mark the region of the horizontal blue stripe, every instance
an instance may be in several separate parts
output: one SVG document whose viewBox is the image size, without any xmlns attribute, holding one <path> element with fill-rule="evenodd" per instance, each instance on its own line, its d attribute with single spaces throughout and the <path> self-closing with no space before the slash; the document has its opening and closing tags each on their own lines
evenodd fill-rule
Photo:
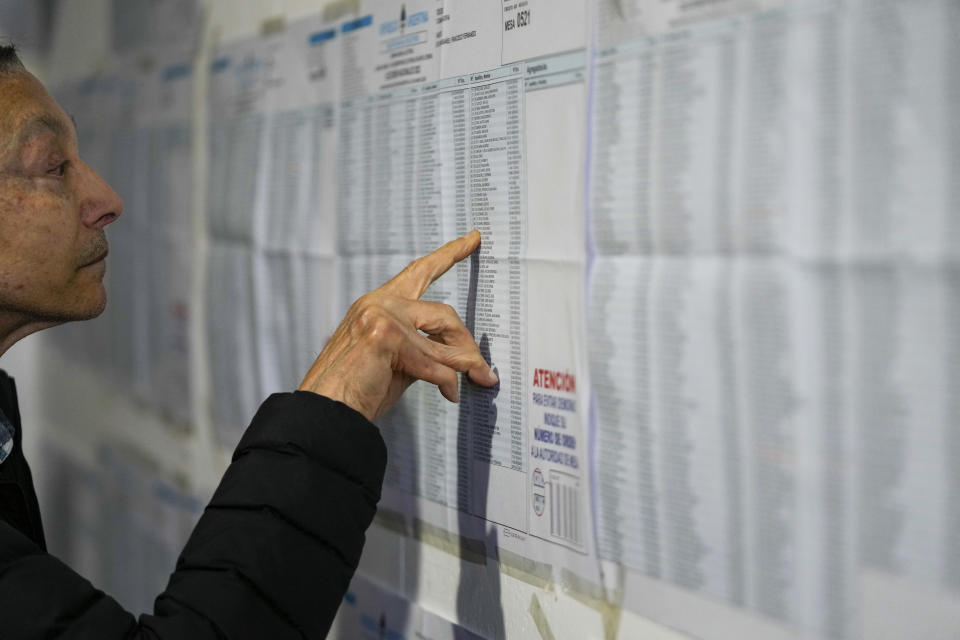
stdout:
<svg viewBox="0 0 960 640">
<path fill-rule="evenodd" d="M 323 31 L 312 34 L 309 38 L 309 42 L 311 45 L 320 43 L 334 38 L 336 32 L 334 28 L 329 30 Z"/>
<path fill-rule="evenodd" d="M 348 22 L 342 25 L 342 32 L 346 33 L 357 30 L 361 28 L 366 27 L 372 24 L 372 14 Z"/>
</svg>

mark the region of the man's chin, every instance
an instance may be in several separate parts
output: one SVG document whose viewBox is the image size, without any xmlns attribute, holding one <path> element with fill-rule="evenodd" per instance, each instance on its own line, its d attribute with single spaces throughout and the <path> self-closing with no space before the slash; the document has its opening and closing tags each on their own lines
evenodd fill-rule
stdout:
<svg viewBox="0 0 960 640">
<path fill-rule="evenodd" d="M 90 320 L 95 318 L 102 314 L 106 307 L 107 297 L 104 288 L 100 285 L 99 290 L 93 291 L 86 295 L 45 314 L 45 320 L 56 324 L 60 324 L 68 322 Z"/>
<path fill-rule="evenodd" d="M 106 308 L 107 300 L 106 292 L 101 288 L 100 294 L 85 301 L 87 304 L 80 312 L 79 316 L 75 320 L 88 320 L 93 319 L 101 315 Z"/>
<path fill-rule="evenodd" d="M 106 307 L 106 300 L 104 299 L 102 303 L 95 307 L 85 310 L 73 320 L 91 320 L 101 315 Z"/>
</svg>

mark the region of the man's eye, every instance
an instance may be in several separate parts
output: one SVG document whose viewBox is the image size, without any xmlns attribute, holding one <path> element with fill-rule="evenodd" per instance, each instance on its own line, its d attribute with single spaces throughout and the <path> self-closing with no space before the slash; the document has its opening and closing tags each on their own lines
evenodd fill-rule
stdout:
<svg viewBox="0 0 960 640">
<path fill-rule="evenodd" d="M 64 176 L 66 169 L 67 165 L 67 161 L 64 161 L 54 167 L 48 171 L 49 175 L 60 177 Z"/>
</svg>

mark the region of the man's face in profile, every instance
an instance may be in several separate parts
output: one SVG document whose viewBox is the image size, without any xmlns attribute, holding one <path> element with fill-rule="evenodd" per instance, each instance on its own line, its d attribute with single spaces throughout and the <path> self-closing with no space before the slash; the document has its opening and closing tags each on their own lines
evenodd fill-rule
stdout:
<svg viewBox="0 0 960 640">
<path fill-rule="evenodd" d="M 106 294 L 102 283 L 108 246 L 103 228 L 122 212 L 122 203 L 116 193 L 91 169 L 79 159 L 74 124 L 35 77 L 24 71 L 6 75 L 0 74 L 0 315 L 26 324 L 36 322 L 54 323 L 94 317 L 102 311 L 106 302 Z"/>
</svg>

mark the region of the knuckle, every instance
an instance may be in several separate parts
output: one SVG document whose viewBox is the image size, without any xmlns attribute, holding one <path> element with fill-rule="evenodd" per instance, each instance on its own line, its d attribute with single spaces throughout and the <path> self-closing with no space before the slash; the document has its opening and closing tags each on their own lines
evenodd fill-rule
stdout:
<svg viewBox="0 0 960 640">
<path fill-rule="evenodd" d="M 415 276 L 419 275 L 419 274 L 422 269 L 422 258 L 418 258 L 413 260 L 405 267 L 403 271 Z"/>
<path fill-rule="evenodd" d="M 395 328 L 393 323 L 385 314 L 378 314 L 367 324 L 367 335 L 374 340 L 386 340 L 395 333 Z"/>
<path fill-rule="evenodd" d="M 479 353 L 473 353 L 460 351 L 454 354 L 450 357 L 451 365 L 458 371 L 467 371 L 481 364 L 485 364 L 485 362 Z"/>
<path fill-rule="evenodd" d="M 449 318 L 459 320 L 459 316 L 453 306 L 449 304 L 445 303 L 441 303 L 440 308 L 441 313 Z"/>
<path fill-rule="evenodd" d="M 371 303 L 371 297 L 369 293 L 361 296 L 353 302 L 348 312 L 348 315 L 353 315 L 359 318 L 362 316 Z"/>
<path fill-rule="evenodd" d="M 382 306 L 365 300 L 357 309 L 357 325 L 361 333 L 366 337 L 372 339 L 381 339 L 390 334 L 393 327 L 393 323 L 390 316 Z"/>
</svg>

